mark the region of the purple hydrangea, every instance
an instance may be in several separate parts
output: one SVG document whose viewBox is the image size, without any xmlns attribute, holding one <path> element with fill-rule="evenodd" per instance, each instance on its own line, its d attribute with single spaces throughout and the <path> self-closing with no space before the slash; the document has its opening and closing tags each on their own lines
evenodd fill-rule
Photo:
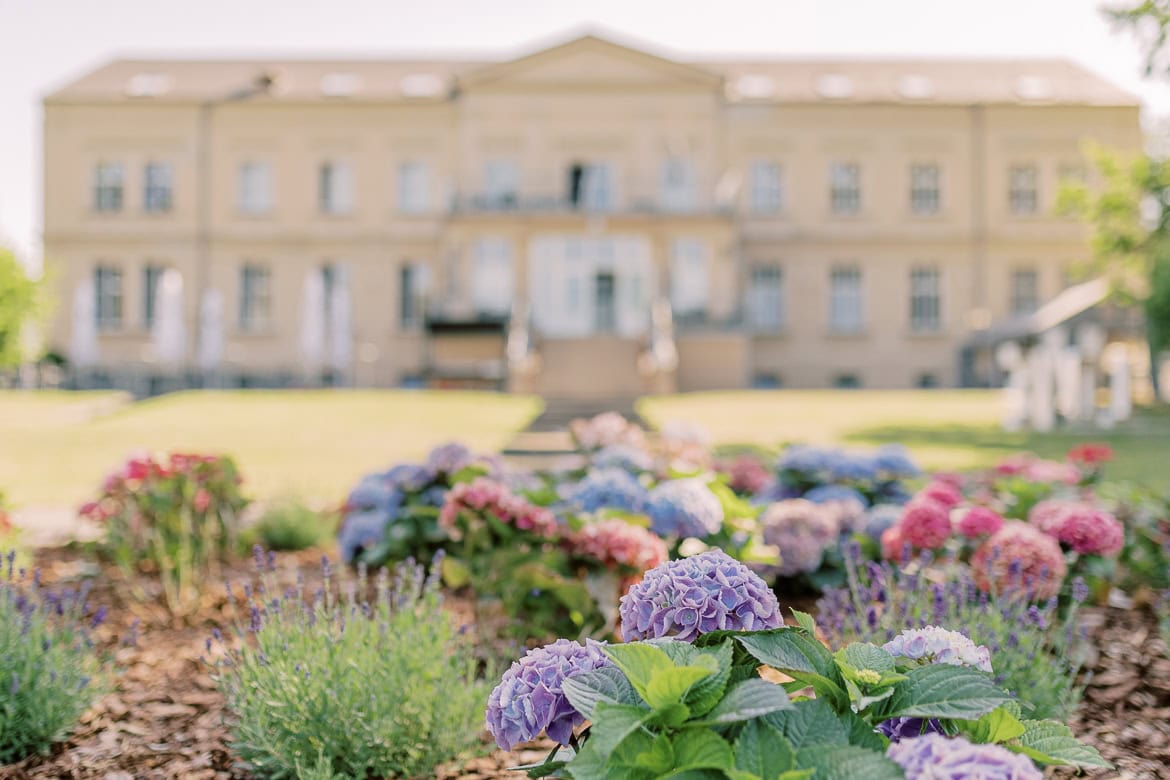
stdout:
<svg viewBox="0 0 1170 780">
<path fill-rule="evenodd" d="M 572 503 L 584 511 L 591 512 L 604 508 L 612 508 L 634 513 L 640 513 L 645 511 L 649 496 L 647 489 L 629 472 L 617 468 L 593 469 L 576 485 L 571 488 L 569 499 Z"/>
<path fill-rule="evenodd" d="M 904 769 L 906 780 L 925 780 L 971 778 L 982 780 L 1042 780 L 1043 774 L 1027 757 L 994 744 L 974 744 L 961 737 L 950 738 L 937 734 L 926 735 L 891 743 L 886 755 Z"/>
<path fill-rule="evenodd" d="M 929 626 L 919 629 L 906 629 L 882 647 L 893 655 L 912 660 L 921 660 L 933 664 L 944 664 L 972 667 L 988 673 L 993 672 L 990 657 L 990 652 L 987 647 L 976 644 L 964 634 L 935 626 Z"/>
<path fill-rule="evenodd" d="M 421 490 L 434 479 L 435 475 L 425 466 L 411 463 L 404 463 L 393 466 L 381 476 L 392 486 L 406 492 L 416 492 Z"/>
<path fill-rule="evenodd" d="M 802 498 L 817 504 L 821 504 L 833 501 L 847 501 L 859 503 L 863 508 L 869 504 L 866 498 L 857 490 L 848 486 L 836 484 L 825 484 L 813 488 L 804 494 Z"/>
<path fill-rule="evenodd" d="M 700 478 L 688 478 L 662 482 L 650 492 L 647 510 L 652 522 L 652 530 L 661 536 L 683 538 L 691 537 L 700 538 L 716 533 L 721 529 L 724 517 L 722 506 L 718 499 Z"/>
<path fill-rule="evenodd" d="M 912 717 L 900 717 L 884 721 L 877 726 L 877 731 L 885 736 L 892 742 L 897 742 L 906 739 L 916 738 L 925 734 L 946 734 L 939 719 L 927 719 Z"/>
<path fill-rule="evenodd" d="M 647 572 L 641 582 L 633 586 L 619 601 L 623 640 L 628 641 L 673 636 L 681 640 L 691 641 L 700 634 L 718 630 L 760 630 L 780 627 L 783 622 L 776 596 L 760 577 L 721 550 L 715 549 L 691 557 L 665 563 Z"/>
<path fill-rule="evenodd" d="M 474 462 L 476 456 L 465 446 L 456 442 L 450 442 L 433 448 L 427 457 L 426 468 L 436 475 L 451 475 L 465 468 Z"/>
<path fill-rule="evenodd" d="M 602 650 L 603 644 L 587 638 L 584 645 L 567 639 L 559 639 L 554 643 L 528 651 L 519 661 L 515 661 L 489 696 L 486 717 L 487 727 L 501 749 L 508 750 L 536 738 L 545 731 L 550 739 L 567 746 L 574 729 L 584 721 L 584 717 L 574 709 L 563 692 L 563 681 L 576 674 L 607 666 L 611 663 Z"/>
<path fill-rule="evenodd" d="M 595 468 L 619 468 L 633 472 L 643 472 L 652 470 L 654 465 L 651 455 L 642 448 L 626 444 L 612 444 L 602 448 L 591 456 L 592 463 Z"/>
<path fill-rule="evenodd" d="M 795 576 L 802 573 L 813 573 L 820 567 L 826 550 L 839 539 L 840 527 L 836 514 L 828 509 L 804 499 L 794 499 L 775 503 L 769 506 L 761 516 L 762 536 L 764 543 L 779 548 L 779 562 L 772 569 L 781 576 Z"/>
</svg>

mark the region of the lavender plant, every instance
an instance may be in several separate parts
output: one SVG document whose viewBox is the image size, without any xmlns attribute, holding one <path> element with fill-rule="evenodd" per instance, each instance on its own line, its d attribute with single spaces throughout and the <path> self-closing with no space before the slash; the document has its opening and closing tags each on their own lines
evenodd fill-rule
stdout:
<svg viewBox="0 0 1170 780">
<path fill-rule="evenodd" d="M 362 570 L 355 581 L 338 582 L 327 559 L 323 561 L 323 584 L 311 595 L 302 584 L 277 594 L 273 562 L 258 551 L 259 583 L 246 587 L 240 611 L 249 616 L 247 624 L 236 625 L 233 638 L 217 633 L 207 642 L 217 680 L 232 714 L 232 750 L 261 778 L 426 776 L 439 764 L 478 744 L 481 707 L 489 689 L 476 676 L 475 661 L 468 642 L 443 612 L 438 577 L 440 554 L 428 575 L 411 561 L 400 566 L 393 585 L 383 568 L 371 588 Z"/>
<path fill-rule="evenodd" d="M 902 630 L 942 626 L 961 631 L 977 645 L 986 646 L 995 660 L 995 681 L 1017 693 L 1032 717 L 1065 720 L 1079 701 L 1083 690 L 1076 680 L 1081 663 L 1080 650 L 1082 639 L 1077 630 L 1076 612 L 1088 595 L 1086 586 L 1078 580 L 1072 586 L 1072 599 L 1063 609 L 1055 597 L 1038 604 L 1028 597 L 1030 591 L 1022 577 L 990 593 L 981 591 L 969 567 L 922 554 L 905 567 L 863 560 L 855 545 L 845 545 L 844 554 L 848 585 L 825 592 L 817 605 L 822 627 L 831 644 L 854 641 L 889 642 Z"/>
<path fill-rule="evenodd" d="M 84 591 L 52 592 L 41 586 L 37 574 L 29 577 L 15 571 L 15 554 L 10 552 L 3 559 L 0 581 L 0 765 L 11 763 L 33 754 L 44 752 L 69 731 L 100 691 L 104 665 L 92 636 L 93 629 L 103 621 L 104 610 L 91 611 Z"/>
</svg>

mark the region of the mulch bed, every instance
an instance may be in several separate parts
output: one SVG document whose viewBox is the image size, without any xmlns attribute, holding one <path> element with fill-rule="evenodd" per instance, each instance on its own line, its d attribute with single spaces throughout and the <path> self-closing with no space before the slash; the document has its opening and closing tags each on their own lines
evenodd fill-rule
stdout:
<svg viewBox="0 0 1170 780">
<path fill-rule="evenodd" d="M 252 777 L 232 759 L 228 749 L 229 733 L 224 721 L 223 700 L 202 658 L 211 627 L 232 618 L 222 595 L 209 600 L 185 626 L 172 623 L 161 608 L 129 603 L 120 597 L 114 576 L 94 577 L 93 602 L 111 610 L 106 636 L 112 648 L 136 619 L 141 623 L 138 645 L 115 650 L 120 669 L 116 690 L 103 697 L 66 742 L 56 746 L 48 757 L 37 757 L 0 769 L 0 778 L 18 780 L 61 778 L 233 780 Z M 1089 772 L 1089 777 L 1152 780 L 1170 777 L 1170 660 L 1151 613 L 1144 609 L 1126 610 L 1108 607 L 1090 611 L 1089 618 L 1099 651 L 1090 675 L 1084 703 L 1070 725 L 1079 737 L 1095 745 L 1118 769 Z M 485 737 L 485 755 L 449 763 L 436 773 L 441 780 L 522 777 L 507 771 L 508 767 L 544 759 L 548 745 L 511 753 L 489 752 Z M 54 549 L 42 553 L 39 562 L 46 580 L 62 582 L 93 574 L 78 554 Z M 281 558 L 285 567 L 291 558 L 309 573 L 321 554 L 312 552 Z M 237 583 L 249 579 L 252 572 L 244 565 L 225 574 Z M 292 580 L 292 568 L 282 569 L 282 575 Z M 457 602 L 453 606 L 462 613 L 467 606 Z"/>
</svg>

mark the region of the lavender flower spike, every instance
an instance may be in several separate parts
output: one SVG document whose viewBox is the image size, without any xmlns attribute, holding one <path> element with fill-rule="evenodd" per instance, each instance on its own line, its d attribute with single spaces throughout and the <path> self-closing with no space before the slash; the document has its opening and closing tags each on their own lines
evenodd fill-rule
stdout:
<svg viewBox="0 0 1170 780">
<path fill-rule="evenodd" d="M 765 582 L 742 563 L 733 559 L 721 550 L 714 549 L 692 557 L 665 563 L 653 569 L 620 600 L 620 614 L 624 641 L 672 636 L 689 642 L 700 634 L 718 630 L 760 630 L 780 627 L 783 623 L 777 599 Z"/>
<path fill-rule="evenodd" d="M 611 665 L 602 651 L 602 643 L 586 638 L 584 645 L 565 639 L 560 639 L 549 645 L 528 651 L 519 661 L 513 663 L 489 697 L 486 716 L 487 727 L 501 749 L 509 750 L 546 732 L 549 738 L 563 745 L 568 745 L 574 729 L 584 721 L 584 717 L 574 709 L 563 692 L 563 682 L 573 675 Z"/>
</svg>

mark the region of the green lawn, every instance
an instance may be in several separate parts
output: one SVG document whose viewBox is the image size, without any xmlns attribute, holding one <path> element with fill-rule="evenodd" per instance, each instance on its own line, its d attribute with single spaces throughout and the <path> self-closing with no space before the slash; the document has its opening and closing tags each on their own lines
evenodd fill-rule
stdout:
<svg viewBox="0 0 1170 780">
<path fill-rule="evenodd" d="M 1163 411 L 1145 411 L 1114 431 L 1086 430 L 1045 434 L 1003 432 L 1000 428 L 1000 397 L 998 391 L 734 391 L 690 394 L 644 398 L 638 403 L 639 412 L 655 427 L 675 418 L 704 426 L 719 444 L 749 443 L 773 446 L 786 442 L 832 443 L 859 447 L 891 442 L 905 443 L 926 468 L 965 469 L 991 465 L 1004 456 L 1021 450 L 1059 459 L 1074 444 L 1090 440 L 1110 443 L 1118 457 L 1106 470 L 1110 478 L 1163 486 L 1170 485 L 1170 416 Z"/>
<path fill-rule="evenodd" d="M 237 458 L 251 495 L 264 498 L 291 491 L 306 497 L 339 499 L 359 476 L 371 470 L 385 468 L 401 460 L 422 457 L 432 446 L 455 438 L 478 450 L 497 451 L 540 410 L 538 399 L 486 393 L 339 390 L 335 391 L 250 391 L 181 393 L 134 403 L 115 393 L 85 393 L 0 391 L 0 487 L 13 505 L 73 506 L 93 496 L 104 475 L 134 452 L 178 449 L 229 454 Z"/>
</svg>

